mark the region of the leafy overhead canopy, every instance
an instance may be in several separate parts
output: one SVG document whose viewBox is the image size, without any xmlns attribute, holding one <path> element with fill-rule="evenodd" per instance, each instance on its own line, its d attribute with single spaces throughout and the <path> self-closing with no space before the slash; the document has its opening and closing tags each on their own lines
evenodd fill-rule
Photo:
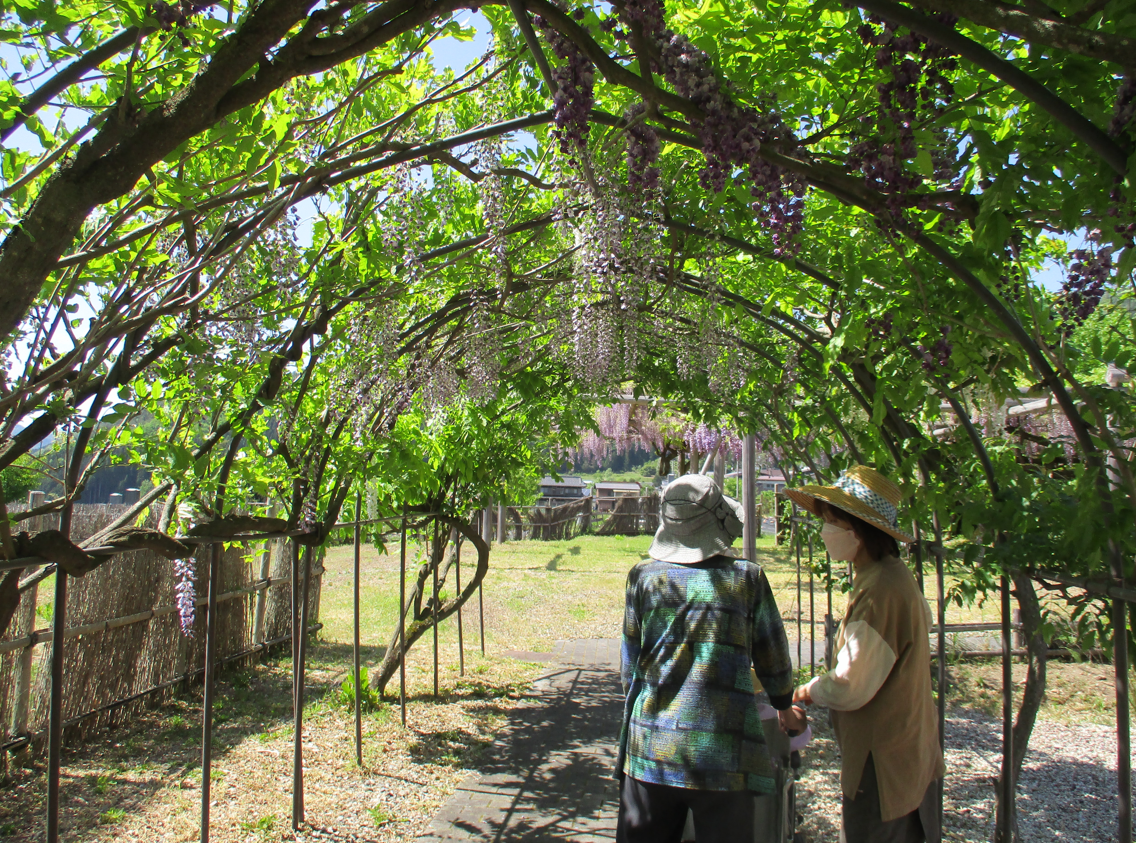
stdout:
<svg viewBox="0 0 1136 843">
<path fill-rule="evenodd" d="M 376 483 L 391 504 L 466 505 L 518 482 L 587 427 L 591 407 L 626 392 L 674 401 L 698 424 L 759 434 L 786 466 L 825 478 L 853 460 L 878 463 L 903 481 L 921 521 L 938 509 L 949 529 L 988 561 L 1119 575 L 1134 547 L 1131 392 L 1103 383 L 1108 366 L 1126 368 L 1134 355 L 1132 305 L 1136 220 L 1128 163 L 1136 101 L 1128 1 L 1028 4 L 801 0 L 691 3 L 383 2 L 179 3 L 9 3 L 1 20 L 8 77 L 0 83 L 0 327 L 8 338 L 0 408 L 0 469 L 52 436 L 74 438 L 68 493 L 48 506 L 66 507 L 83 480 L 83 455 L 125 443 L 155 472 L 150 499 L 282 503 L 295 524 L 334 520 L 355 479 Z M 490 52 L 459 74 L 431 60 L 443 39 L 471 37 L 456 12 L 476 7 L 493 32 Z M 1006 428 L 1006 402 L 1050 398 L 1043 421 Z M 143 409 L 162 420 L 162 437 L 140 436 L 132 417 Z"/>
</svg>

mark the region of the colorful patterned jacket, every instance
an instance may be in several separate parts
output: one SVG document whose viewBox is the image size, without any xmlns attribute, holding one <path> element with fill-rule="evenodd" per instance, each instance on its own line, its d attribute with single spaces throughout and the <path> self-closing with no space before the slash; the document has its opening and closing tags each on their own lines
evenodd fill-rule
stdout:
<svg viewBox="0 0 1136 843">
<path fill-rule="evenodd" d="M 750 669 L 751 663 L 774 708 L 789 708 L 793 689 L 792 668 L 783 624 L 766 577 L 757 563 L 720 556 L 690 566 L 651 560 L 637 564 L 628 574 L 622 652 L 622 678 L 626 699 L 617 770 L 644 782 L 694 789 L 771 793 L 774 788 L 773 772 L 765 745 Z"/>
</svg>

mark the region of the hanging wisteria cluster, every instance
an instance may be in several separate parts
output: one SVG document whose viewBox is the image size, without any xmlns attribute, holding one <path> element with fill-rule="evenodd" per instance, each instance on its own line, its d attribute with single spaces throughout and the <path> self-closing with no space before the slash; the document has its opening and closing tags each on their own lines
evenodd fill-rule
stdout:
<svg viewBox="0 0 1136 843">
<path fill-rule="evenodd" d="M 742 443 L 740 438 L 734 431 L 711 428 L 705 422 L 688 426 L 684 432 L 684 441 L 692 452 L 701 455 L 712 453 L 717 453 L 737 459 L 741 459 L 742 449 Z"/>
<path fill-rule="evenodd" d="M 443 356 L 431 366 L 422 391 L 423 400 L 426 407 L 431 413 L 437 413 L 452 405 L 459 394 L 461 382 L 452 360 Z"/>
<path fill-rule="evenodd" d="M 616 454 L 624 454 L 636 448 L 646 448 L 667 459 L 683 451 L 704 457 L 712 453 L 719 453 L 734 459 L 740 459 L 742 446 L 740 437 L 733 431 L 713 428 L 704 423 L 694 424 L 678 416 L 655 410 L 644 404 L 621 403 L 597 408 L 594 414 L 597 429 L 584 432 L 577 446 L 569 451 L 568 457 L 600 464 Z"/>
<path fill-rule="evenodd" d="M 661 150 L 661 146 L 657 133 L 644 119 L 646 110 L 645 104 L 641 102 L 629 106 L 625 111 L 624 117 L 628 121 L 627 136 L 627 145 L 628 185 L 632 192 L 649 196 L 656 194 L 659 186 L 660 169 L 656 166 Z"/>
<path fill-rule="evenodd" d="M 1136 77 L 1130 73 L 1125 75 L 1118 88 L 1113 116 L 1110 122 L 1108 132 L 1113 137 L 1118 137 L 1124 133 L 1136 115 Z"/>
<path fill-rule="evenodd" d="M 1059 297 L 1059 310 L 1068 332 L 1088 319 L 1096 309 L 1103 297 L 1113 269 L 1111 246 L 1107 245 L 1095 250 L 1091 248 L 1073 250 L 1072 257 Z M 1090 232 L 1090 239 L 1099 239 L 1100 231 Z"/>
<path fill-rule="evenodd" d="M 921 356 L 921 365 L 927 371 L 931 372 L 949 367 L 953 346 L 948 337 L 951 331 L 951 326 L 947 325 L 939 328 L 940 335 L 929 347 L 922 343 L 918 345 L 918 350 Z"/>
<path fill-rule="evenodd" d="M 495 393 L 500 375 L 500 340 L 494 325 L 491 307 L 491 293 L 476 285 L 470 292 L 470 315 L 467 323 L 465 341 L 465 378 L 467 393 L 475 401 L 485 400 Z"/>
<path fill-rule="evenodd" d="M 705 162 L 699 178 L 704 188 L 721 193 L 737 167 L 749 174 L 755 213 L 769 232 L 777 255 L 798 250 L 797 237 L 803 224 L 805 183 L 759 155 L 763 145 L 775 146 L 781 153 L 792 154 L 800 149 L 798 141 L 776 110 L 776 97 L 771 94 L 763 98 L 760 110 L 738 104 L 716 76 L 709 56 L 685 36 L 667 28 L 662 0 L 630 0 L 616 7 L 618 25 L 604 21 L 616 38 L 635 46 L 632 36 L 638 32 L 658 59 L 651 58 L 653 72 L 662 74 L 680 96 L 690 99 L 705 115 L 696 126 Z M 648 181 L 653 160 L 647 152 L 658 141 L 642 131 L 628 134 L 629 159 L 643 174 L 633 172 L 632 179 Z"/>
<path fill-rule="evenodd" d="M 479 143 L 476 148 L 477 158 L 482 168 L 487 174 L 477 185 L 481 201 L 486 234 L 490 237 L 487 244 L 490 257 L 490 269 L 492 277 L 498 285 L 503 285 L 507 279 L 509 263 L 505 231 L 507 222 L 506 217 L 504 184 L 503 178 L 493 171 L 501 169 L 502 141 L 496 137 Z"/>
<path fill-rule="evenodd" d="M 876 86 L 881 108 L 878 115 L 861 117 L 857 132 L 861 140 L 851 149 L 850 163 L 861 171 L 870 186 L 885 195 L 888 210 L 898 222 L 905 206 L 927 207 L 928 197 L 911 198 L 908 194 L 923 184 L 923 175 L 908 165 L 919 153 L 915 135 L 919 109 L 939 114 L 954 96 L 954 89 L 946 75 L 958 65 L 956 59 L 942 46 L 910 31 L 900 33 L 896 23 L 871 15 L 856 32 L 866 45 L 876 47 L 875 64 L 889 72 L 891 79 Z M 929 151 L 935 178 L 951 178 L 956 158 L 948 152 L 950 145 L 944 136 Z M 937 15 L 936 20 L 952 27 L 957 21 L 951 16 Z"/>
<path fill-rule="evenodd" d="M 402 164 L 392 170 L 387 189 L 387 198 L 382 204 L 382 213 L 377 219 L 383 251 L 389 256 L 402 263 L 404 281 L 412 284 L 422 273 L 422 248 L 425 233 L 420 223 L 431 216 L 425 206 L 422 182 L 415 177 L 413 168 L 408 164 Z"/>
<path fill-rule="evenodd" d="M 344 365 L 337 369 L 327 397 L 328 411 L 332 419 L 351 417 L 356 441 L 362 441 L 366 434 L 365 427 L 373 409 L 388 397 L 391 376 L 398 377 L 397 360 L 399 356 L 399 327 L 386 307 L 358 308 L 349 325 L 346 345 L 351 351 L 344 355 Z M 289 432 L 290 421 L 286 420 L 283 433 L 286 437 Z"/>
<path fill-rule="evenodd" d="M 173 559 L 175 600 L 181 632 L 186 636 L 192 636 L 194 627 L 196 602 L 195 577 L 195 561 L 193 557 Z"/>
<path fill-rule="evenodd" d="M 642 328 L 639 310 L 646 290 L 657 270 L 659 227 L 649 221 L 633 219 L 630 204 L 634 199 L 600 178 L 597 183 L 598 191 L 591 193 L 588 209 L 570 219 L 564 216 L 560 227 L 575 249 L 571 304 L 564 345 L 571 353 L 568 362 L 581 381 L 593 387 L 600 387 L 618 382 L 633 373 L 638 363 Z"/>
<path fill-rule="evenodd" d="M 585 149 L 588 135 L 590 131 L 589 114 L 594 104 L 594 83 L 595 65 L 573 43 L 554 29 L 540 16 L 536 16 L 534 22 L 562 63 L 552 70 L 553 79 L 558 87 L 553 99 L 554 128 L 562 153 L 575 156 Z M 553 0 L 559 9 L 564 10 L 563 0 Z M 583 10 L 576 10 L 575 15 L 578 19 L 583 17 Z"/>
<path fill-rule="evenodd" d="M 264 322 L 258 308 L 258 299 L 265 294 L 287 286 L 294 281 L 303 253 L 298 234 L 300 219 L 297 211 L 291 207 L 280 219 L 262 232 L 257 243 L 234 262 L 218 285 L 216 299 L 213 305 L 213 318 L 205 323 L 207 329 L 234 346 L 250 365 L 256 365 L 266 351 Z"/>
</svg>

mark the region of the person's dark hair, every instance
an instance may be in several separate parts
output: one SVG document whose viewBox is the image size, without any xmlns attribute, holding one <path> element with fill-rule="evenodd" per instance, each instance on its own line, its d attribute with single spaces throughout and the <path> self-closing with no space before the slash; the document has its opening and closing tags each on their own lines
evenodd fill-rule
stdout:
<svg viewBox="0 0 1136 843">
<path fill-rule="evenodd" d="M 820 499 L 815 500 L 816 516 L 823 518 L 827 512 L 833 516 L 849 523 L 850 527 L 861 541 L 872 560 L 876 561 L 887 556 L 899 556 L 899 549 L 897 541 L 894 537 L 875 526 L 849 513 L 845 510 Z"/>
</svg>

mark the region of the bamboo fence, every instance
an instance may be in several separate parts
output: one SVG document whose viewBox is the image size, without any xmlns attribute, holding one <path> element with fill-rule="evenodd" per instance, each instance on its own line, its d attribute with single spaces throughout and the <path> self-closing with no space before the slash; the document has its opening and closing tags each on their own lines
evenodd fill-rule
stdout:
<svg viewBox="0 0 1136 843">
<path fill-rule="evenodd" d="M 71 578 L 67 596 L 63 670 L 63 721 L 73 734 L 122 720 L 133 705 L 142 704 L 152 691 L 177 687 L 178 681 L 199 675 L 204 663 L 206 592 L 211 546 L 199 545 L 194 558 L 197 605 L 192 636 L 182 634 L 175 599 L 175 563 L 148 551 L 122 552 L 82 578 Z M 255 653 L 291 636 L 291 549 L 287 539 L 271 539 L 259 542 L 228 544 L 221 559 L 215 655 L 219 662 Z M 13 748 L 33 743 L 46 734 L 49 716 L 52 592 L 41 583 L 24 590 L 16 617 L 0 643 L 0 747 Z M 127 508 L 120 504 L 80 504 L 75 507 L 71 536 L 78 542 L 99 531 Z M 309 619 L 317 623 L 322 564 L 316 564 L 309 596 Z M 57 527 L 56 516 L 42 516 L 22 522 L 20 527 L 31 532 Z"/>
</svg>

